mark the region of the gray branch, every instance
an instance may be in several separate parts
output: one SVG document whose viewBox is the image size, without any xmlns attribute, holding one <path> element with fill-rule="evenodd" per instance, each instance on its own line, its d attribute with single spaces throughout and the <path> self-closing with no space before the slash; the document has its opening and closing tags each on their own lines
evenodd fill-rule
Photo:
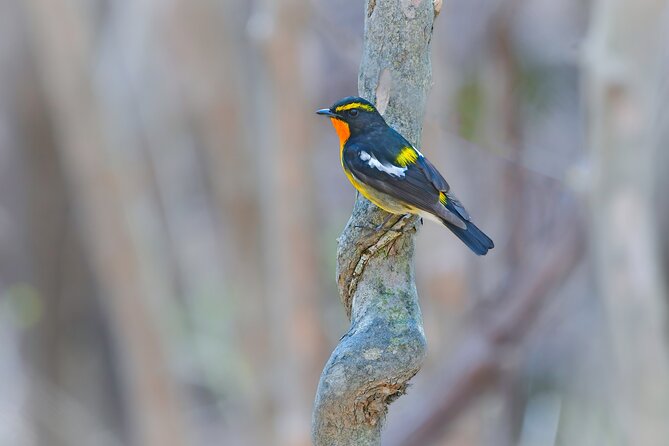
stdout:
<svg viewBox="0 0 669 446">
<path fill-rule="evenodd" d="M 418 371 L 425 355 L 426 346 L 413 269 L 414 238 L 419 222 L 416 216 L 394 216 L 381 231 L 374 231 L 389 215 L 358 195 L 350 220 L 339 239 L 337 273 L 340 296 L 351 321 L 351 328 L 342 338 L 324 368 L 317 391 L 313 417 L 313 437 L 315 445 L 380 445 L 380 432 L 389 404 L 405 392 L 408 382 Z M 427 0 L 367 0 L 364 49 L 359 78 L 359 94 L 375 103 L 388 122 L 415 144 L 419 144 L 425 103 L 431 82 L 430 43 L 434 19 L 440 3 Z"/>
</svg>

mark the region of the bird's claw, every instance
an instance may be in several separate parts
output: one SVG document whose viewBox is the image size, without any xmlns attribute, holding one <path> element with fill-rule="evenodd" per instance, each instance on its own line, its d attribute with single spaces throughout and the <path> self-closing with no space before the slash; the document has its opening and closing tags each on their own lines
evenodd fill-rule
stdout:
<svg viewBox="0 0 669 446">
<path fill-rule="evenodd" d="M 360 229 L 365 229 L 370 230 L 373 232 L 378 232 L 386 227 L 387 223 L 397 214 L 390 214 L 379 224 L 374 226 L 372 225 L 354 225 L 355 228 Z"/>
</svg>

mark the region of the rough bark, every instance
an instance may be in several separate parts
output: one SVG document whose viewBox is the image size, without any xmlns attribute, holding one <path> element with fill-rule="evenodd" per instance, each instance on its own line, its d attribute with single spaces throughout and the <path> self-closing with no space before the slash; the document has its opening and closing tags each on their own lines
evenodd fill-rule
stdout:
<svg viewBox="0 0 669 446">
<path fill-rule="evenodd" d="M 666 416 L 669 406 L 669 359 L 667 355 L 666 291 L 659 266 L 658 231 L 653 200 L 656 147 L 666 150 L 667 141 L 660 140 L 664 135 L 656 125 L 662 121 L 657 118 L 666 105 L 666 95 L 660 94 L 664 82 L 661 65 L 662 55 L 666 42 L 662 32 L 669 9 L 666 1 L 643 0 L 638 2 L 611 0 L 596 2 L 585 58 L 589 112 L 589 136 L 594 174 L 591 195 L 591 237 L 598 284 L 608 317 L 615 369 L 612 374 L 617 422 L 620 444 L 655 445 L 666 444 L 669 432 Z"/>
<path fill-rule="evenodd" d="M 313 420 L 313 437 L 315 445 L 379 445 L 382 424 L 389 404 L 405 392 L 408 380 L 417 373 L 425 355 L 426 345 L 414 279 L 413 259 L 414 239 L 419 220 L 413 216 L 395 216 L 379 231 L 372 230 L 389 215 L 358 195 L 350 220 L 339 239 L 337 273 L 340 296 L 352 323 L 349 331 L 342 338 L 324 368 L 317 391 Z M 367 0 L 364 45 L 359 80 L 359 94 L 375 103 L 388 122 L 418 146 L 427 94 L 431 83 L 430 44 L 437 3 L 426 0 Z"/>
</svg>

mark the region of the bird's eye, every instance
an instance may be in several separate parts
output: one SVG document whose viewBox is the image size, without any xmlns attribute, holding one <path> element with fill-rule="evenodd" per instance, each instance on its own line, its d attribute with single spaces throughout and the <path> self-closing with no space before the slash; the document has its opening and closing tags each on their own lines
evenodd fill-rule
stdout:
<svg viewBox="0 0 669 446">
<path fill-rule="evenodd" d="M 359 113 L 357 109 L 350 109 L 348 112 L 349 116 L 354 117 L 356 117 L 358 114 Z"/>
</svg>

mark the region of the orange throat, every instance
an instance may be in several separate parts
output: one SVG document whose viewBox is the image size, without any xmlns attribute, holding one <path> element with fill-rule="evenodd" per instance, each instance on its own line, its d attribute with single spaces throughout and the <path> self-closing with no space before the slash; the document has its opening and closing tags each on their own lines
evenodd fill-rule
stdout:
<svg viewBox="0 0 669 446">
<path fill-rule="evenodd" d="M 343 147 L 346 142 L 350 136 L 350 131 L 349 127 L 347 123 L 341 120 L 334 118 L 330 118 L 333 126 L 339 138 L 340 142 L 340 147 Z"/>
<path fill-rule="evenodd" d="M 344 147 L 350 136 L 350 129 L 348 124 L 341 120 L 334 118 L 330 118 L 333 126 L 339 138 L 340 144 L 340 159 L 343 170 L 349 180 L 358 191 L 364 196 L 371 201 L 378 203 L 368 192 L 361 182 L 359 182 L 345 166 L 343 160 L 343 153 Z M 380 208 L 381 204 L 377 204 Z"/>
</svg>

